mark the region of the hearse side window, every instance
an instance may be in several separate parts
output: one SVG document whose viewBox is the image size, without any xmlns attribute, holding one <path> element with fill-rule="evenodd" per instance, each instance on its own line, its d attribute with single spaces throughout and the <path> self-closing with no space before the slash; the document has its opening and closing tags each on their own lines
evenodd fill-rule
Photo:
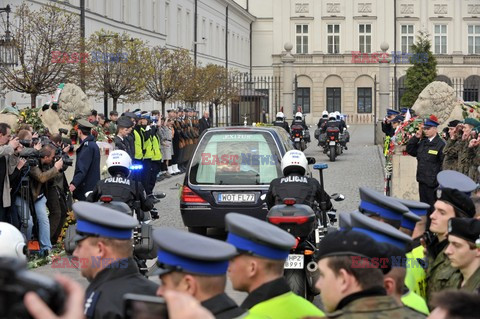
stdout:
<svg viewBox="0 0 480 319">
<path fill-rule="evenodd" d="M 192 161 L 192 168 L 190 172 L 190 182 L 194 184 L 229 185 L 260 185 L 269 184 L 274 178 L 281 176 L 280 165 L 281 157 L 272 136 L 268 133 L 264 132 L 230 132 L 226 131 L 207 134 L 198 147 L 194 158 Z"/>
</svg>

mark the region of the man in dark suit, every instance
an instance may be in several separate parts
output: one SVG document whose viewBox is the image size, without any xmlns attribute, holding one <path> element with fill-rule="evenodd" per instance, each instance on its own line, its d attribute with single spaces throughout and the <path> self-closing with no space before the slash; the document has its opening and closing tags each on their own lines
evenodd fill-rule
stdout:
<svg viewBox="0 0 480 319">
<path fill-rule="evenodd" d="M 202 134 L 203 131 L 211 127 L 209 116 L 209 112 L 207 111 L 205 111 L 202 118 L 199 121 L 199 134 Z"/>
</svg>

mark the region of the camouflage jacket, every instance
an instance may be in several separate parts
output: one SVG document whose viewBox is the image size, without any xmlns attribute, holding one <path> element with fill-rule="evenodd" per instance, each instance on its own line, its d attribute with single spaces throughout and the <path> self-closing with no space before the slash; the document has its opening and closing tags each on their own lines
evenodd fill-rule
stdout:
<svg viewBox="0 0 480 319">
<path fill-rule="evenodd" d="M 360 298 L 351 302 L 339 310 L 327 314 L 327 318 L 342 318 L 346 319 L 350 318 L 361 319 L 379 319 L 386 318 L 384 319 L 417 318 L 425 318 L 426 316 L 419 313 L 408 308 L 398 304 L 394 298 L 390 296 L 374 296 L 368 297 Z"/>
<path fill-rule="evenodd" d="M 471 149 L 473 156 L 473 157 L 471 161 L 469 170 L 468 175 L 471 178 L 476 182 L 480 182 L 480 175 L 478 171 L 478 167 L 480 166 L 480 146 L 478 146 Z"/>
<path fill-rule="evenodd" d="M 468 148 L 469 140 L 463 141 L 463 140 L 458 143 L 459 144 L 458 163 L 458 171 L 466 175 L 468 175 L 471 163 L 474 156 L 474 153 L 473 153 L 471 148 Z"/>
<path fill-rule="evenodd" d="M 444 155 L 444 159 L 442 167 L 443 170 L 457 170 L 458 165 L 458 161 L 459 149 L 461 142 L 460 144 L 458 140 L 449 139 L 446 144 L 443 151 Z"/>
<path fill-rule="evenodd" d="M 480 294 L 480 268 L 478 268 L 475 272 L 460 289 L 465 291 L 474 293 L 479 294 Z"/>
<path fill-rule="evenodd" d="M 444 253 L 447 246 L 444 242 L 438 243 L 437 241 L 436 245 L 444 245 L 443 249 L 435 256 L 430 253 L 427 254 L 427 258 L 426 283 L 426 300 L 428 305 L 431 302 L 433 293 L 438 292 L 445 289 L 452 288 L 456 289 L 459 286 L 461 278 L 461 274 L 459 270 L 452 267 L 450 261 Z"/>
</svg>

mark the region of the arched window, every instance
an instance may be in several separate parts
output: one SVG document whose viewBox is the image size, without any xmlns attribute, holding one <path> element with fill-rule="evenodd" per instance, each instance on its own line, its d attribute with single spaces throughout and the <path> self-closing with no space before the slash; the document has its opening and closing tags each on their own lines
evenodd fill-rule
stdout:
<svg viewBox="0 0 480 319">
<path fill-rule="evenodd" d="M 479 93 L 480 91 L 480 76 L 474 75 L 472 75 L 467 78 L 464 83 L 463 100 L 466 101 L 479 101 L 480 99 Z"/>
<path fill-rule="evenodd" d="M 452 86 L 452 82 L 449 77 L 448 77 L 444 75 L 438 75 L 435 79 L 435 81 L 439 81 L 447 83 L 450 86 Z"/>
</svg>

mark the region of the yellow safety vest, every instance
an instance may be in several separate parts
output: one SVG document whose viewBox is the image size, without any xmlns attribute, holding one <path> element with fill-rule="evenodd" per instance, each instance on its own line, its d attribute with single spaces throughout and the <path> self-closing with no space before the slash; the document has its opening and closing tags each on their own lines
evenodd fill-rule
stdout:
<svg viewBox="0 0 480 319">
<path fill-rule="evenodd" d="M 412 291 L 409 291 L 401 297 L 401 300 L 404 305 L 416 311 L 424 314 L 428 316 L 429 314 L 429 310 L 425 300 L 423 298 Z"/>
<path fill-rule="evenodd" d="M 324 313 L 314 305 L 305 299 L 291 292 L 287 292 L 287 293 L 280 295 L 257 304 L 250 309 L 250 313 L 253 314 L 263 315 L 271 318 L 280 319 L 286 319 L 301 318 L 309 316 L 324 316 Z"/>
<path fill-rule="evenodd" d="M 412 291 L 419 296 L 426 300 L 426 272 L 424 268 L 420 267 L 420 263 L 410 262 L 410 267 L 407 267 L 406 272 L 405 281 L 405 285 Z M 424 247 L 420 245 L 408 253 L 406 255 L 407 259 L 414 261 L 419 259 L 424 261 Z"/>
</svg>

